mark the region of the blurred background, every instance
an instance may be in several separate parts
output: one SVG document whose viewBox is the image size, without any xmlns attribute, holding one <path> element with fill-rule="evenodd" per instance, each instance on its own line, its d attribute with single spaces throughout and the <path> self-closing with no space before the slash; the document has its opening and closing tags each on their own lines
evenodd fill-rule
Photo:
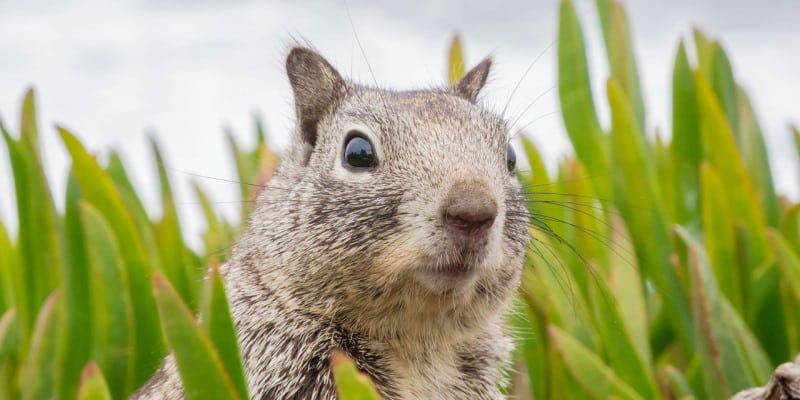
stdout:
<svg viewBox="0 0 800 400">
<path fill-rule="evenodd" d="M 263 119 L 273 148 L 284 149 L 293 123 L 292 96 L 282 68 L 286 51 L 296 40 L 311 43 L 346 76 L 363 83 L 374 83 L 369 64 L 379 85 L 397 88 L 425 87 L 445 83 L 447 50 L 453 33 L 461 33 L 468 62 L 472 65 L 491 52 L 496 62 L 489 86 L 482 99 L 499 112 L 509 102 L 509 113 L 544 152 L 550 166 L 571 151 L 558 110 L 555 69 L 558 1 L 365 1 L 131 0 L 109 1 L 0 0 L 0 116 L 9 129 L 17 133 L 20 102 L 27 87 L 37 89 L 44 157 L 57 203 L 62 203 L 68 159 L 52 125 L 64 124 L 102 158 L 111 147 L 121 152 L 148 207 L 157 205 L 157 183 L 147 138 L 154 134 L 166 155 L 178 191 L 177 200 L 191 243 L 201 228 L 189 181 L 200 181 L 224 211 L 227 201 L 237 200 L 238 189 L 230 183 L 200 178 L 176 170 L 231 180 L 235 175 L 223 132 L 229 129 L 242 143 L 252 143 L 255 117 Z M 788 124 L 800 122 L 800 0 L 747 1 L 671 1 L 641 0 L 626 2 L 648 112 L 647 126 L 669 134 L 671 69 L 679 37 L 688 37 L 694 25 L 724 43 L 738 77 L 748 90 L 765 133 L 778 191 L 796 199 L 800 196 L 800 184 Z M 603 88 L 606 65 L 592 1 L 576 1 L 589 41 L 589 55 L 600 116 L 605 116 Z M 15 231 L 13 185 L 6 153 L 0 154 L 0 218 Z M 541 55 L 511 100 L 510 93 L 537 56 Z M 239 205 L 230 203 L 230 216 L 235 217 Z"/>
</svg>

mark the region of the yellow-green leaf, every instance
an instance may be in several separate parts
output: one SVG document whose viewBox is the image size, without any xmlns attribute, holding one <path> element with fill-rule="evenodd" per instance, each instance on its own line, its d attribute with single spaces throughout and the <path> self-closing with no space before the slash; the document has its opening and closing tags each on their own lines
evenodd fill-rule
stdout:
<svg viewBox="0 0 800 400">
<path fill-rule="evenodd" d="M 555 326 L 550 325 L 548 329 L 549 337 L 563 359 L 570 374 L 580 385 L 582 389 L 594 398 L 605 399 L 614 397 L 625 399 L 643 399 L 643 397 L 629 386 L 607 365 L 598 356 L 567 333 Z M 563 388 L 565 392 L 569 389 Z"/>
<path fill-rule="evenodd" d="M 55 396 L 56 367 L 56 360 L 60 312 L 59 303 L 60 292 L 54 292 L 44 302 L 38 314 L 30 343 L 30 350 L 20 369 L 20 378 L 21 399 L 26 400 L 48 399 Z"/>
<path fill-rule="evenodd" d="M 701 166 L 702 216 L 704 239 L 714 274 L 722 292 L 731 302 L 738 312 L 744 314 L 743 295 L 743 282 L 747 282 L 750 276 L 742 275 L 742 268 L 737 268 L 735 226 L 731 209 L 726 196 L 724 188 L 717 172 L 713 166 L 705 162 Z"/>
<path fill-rule="evenodd" d="M 127 282 L 131 298 L 135 324 L 131 327 L 137 344 L 132 350 L 135 363 L 135 376 L 134 385 L 142 384 L 156 370 L 162 359 L 165 351 L 153 294 L 151 290 L 150 280 L 152 269 L 146 251 L 131 215 L 125 207 L 121 197 L 107 173 L 101 169 L 96 160 L 87 152 L 76 138 L 64 128 L 59 128 L 62 139 L 72 158 L 73 170 L 84 198 L 100 211 L 109 224 L 115 236 L 121 257 L 127 267 Z"/>
<path fill-rule="evenodd" d="M 702 158 L 702 150 L 699 119 L 694 78 L 683 41 L 681 42 L 674 63 L 672 80 L 672 136 L 671 151 L 675 164 L 674 184 L 676 197 L 675 207 L 676 223 L 686 223 L 695 216 L 699 215 L 699 165 Z"/>
<path fill-rule="evenodd" d="M 363 373 L 359 372 L 354 362 L 344 353 L 337 350 L 332 350 L 330 361 L 337 388 L 337 392 L 339 400 L 378 400 L 380 397 L 368 377 Z"/>
<path fill-rule="evenodd" d="M 697 86 L 698 100 L 698 106 L 700 111 L 702 140 L 704 152 L 708 160 L 720 174 L 721 180 L 726 189 L 735 215 L 743 221 L 750 237 L 754 259 L 753 268 L 768 258 L 768 250 L 764 234 L 765 230 L 764 216 L 754 189 L 752 181 L 748 175 L 734 139 L 734 135 L 711 88 L 704 77 L 699 74 L 695 74 L 695 82 Z"/>
<path fill-rule="evenodd" d="M 640 130 L 643 134 L 645 127 L 645 109 L 639 81 L 638 70 L 635 59 L 628 20 L 623 7 L 619 2 L 611 0 L 597 0 L 596 4 L 598 9 L 611 76 L 620 83 L 630 103 Z"/>
<path fill-rule="evenodd" d="M 590 303 L 593 307 L 598 333 L 602 340 L 608 365 L 613 370 L 617 376 L 643 397 L 649 399 L 657 399 L 661 397 L 651 371 L 649 361 L 649 351 L 642 353 L 640 348 L 635 344 L 624 318 L 620 311 L 618 300 L 613 295 L 602 280 L 596 280 L 592 286 L 592 297 Z"/>
<path fill-rule="evenodd" d="M 201 326 L 213 344 L 220 357 L 223 366 L 235 387 L 240 398 L 245 399 L 249 398 L 247 387 L 237 340 L 235 326 L 229 310 L 229 306 L 225 291 L 222 277 L 219 272 L 219 266 L 215 262 L 212 266 L 206 279 L 201 306 Z"/>
<path fill-rule="evenodd" d="M 20 279 L 16 299 L 21 325 L 23 330 L 21 346 L 25 350 L 34 321 L 36 310 L 41 306 L 45 299 L 60 283 L 62 268 L 62 244 L 59 240 L 62 234 L 39 152 L 33 91 L 29 91 L 25 97 L 21 119 L 20 137 L 15 141 L 1 124 L 0 129 L 5 140 L 14 178 L 18 221 L 18 268 L 14 277 Z"/>
<path fill-rule="evenodd" d="M 702 368 L 704 387 L 709 398 L 726 398 L 742 389 L 760 384 L 749 360 L 744 353 L 747 349 L 743 347 L 740 337 L 736 332 L 738 327 L 743 326 L 734 310 L 720 292 L 708 262 L 707 256 L 701 246 L 683 228 L 676 228 L 679 235 L 689 247 L 689 263 L 692 309 L 692 316 L 695 322 L 698 355 Z"/>
<path fill-rule="evenodd" d="M 91 362 L 83 369 L 77 396 L 77 400 L 111 400 L 112 398 L 110 391 L 101 371 L 95 363 Z"/>
<path fill-rule="evenodd" d="M 562 0 L 560 4 L 558 50 L 558 85 L 561 110 L 567 132 L 577 155 L 589 171 L 600 176 L 610 173 L 609 164 L 609 143 L 600 126 L 595 109 L 593 98 L 583 35 L 572 0 Z M 606 180 L 594 179 L 595 189 L 601 198 L 608 198 L 609 191 Z"/>
<path fill-rule="evenodd" d="M 134 360 L 130 350 L 137 347 L 136 338 L 130 331 L 135 325 L 131 296 L 127 282 L 127 267 L 120 257 L 119 249 L 112 230 L 107 221 L 97 209 L 85 200 L 79 203 L 80 215 L 84 229 L 87 243 L 92 244 L 87 247 L 91 274 L 91 284 L 92 308 L 94 317 L 92 357 L 106 373 L 104 378 L 109 384 L 115 397 L 120 398 L 130 394 L 135 389 Z"/>
<path fill-rule="evenodd" d="M 155 159 L 160 182 L 162 213 L 161 220 L 153 225 L 160 257 L 162 271 L 181 296 L 184 301 L 192 310 L 196 310 L 198 305 L 198 289 L 200 281 L 201 268 L 197 268 L 187 256 L 187 250 L 183 242 L 183 235 L 178 217 L 178 212 L 176 207 L 171 183 L 166 168 L 163 157 L 155 138 L 151 138 L 151 146 Z"/>
<path fill-rule="evenodd" d="M 20 357 L 18 315 L 15 308 L 10 308 L 4 312 L 0 318 L 0 399 L 7 400 L 15 399 L 19 398 L 18 387 L 19 382 L 17 378 Z"/>
<path fill-rule="evenodd" d="M 465 74 L 465 61 L 461 43 L 461 39 L 459 35 L 454 35 L 450 44 L 448 68 L 448 80 L 451 85 L 456 85 Z"/>
<path fill-rule="evenodd" d="M 692 332 L 692 322 L 690 317 L 688 300 L 674 269 L 670 262 L 672 251 L 670 247 L 668 224 L 657 182 L 654 167 L 642 134 L 638 130 L 629 102 L 625 101 L 623 91 L 612 78 L 607 85 L 612 117 L 612 140 L 615 170 L 621 171 L 614 183 L 615 195 L 620 212 L 624 219 L 634 243 L 637 259 L 645 277 L 651 279 L 665 302 L 667 313 L 683 348 L 689 352 L 693 347 Z"/>
<path fill-rule="evenodd" d="M 90 266 L 86 250 L 87 246 L 78 208 L 80 195 L 74 175 L 70 174 L 68 181 L 64 220 L 65 238 L 67 248 L 61 286 L 65 308 L 63 328 L 60 333 L 60 346 L 58 366 L 60 373 L 57 378 L 57 397 L 61 400 L 75 399 L 81 369 L 89 359 L 94 334 L 92 318 L 99 316 L 92 313 L 90 283 Z"/>
<path fill-rule="evenodd" d="M 772 245 L 775 250 L 782 277 L 782 281 L 789 287 L 791 292 L 797 301 L 800 301 L 800 257 L 793 251 L 791 247 L 779 232 L 770 229 L 769 234 Z"/>
<path fill-rule="evenodd" d="M 610 223 L 611 240 L 609 245 L 613 250 L 610 260 L 610 268 L 608 283 L 613 299 L 618 303 L 622 326 L 628 334 L 636 352 L 646 366 L 652 365 L 652 357 L 649 339 L 648 315 L 646 305 L 647 304 L 641 283 L 643 282 L 639 269 L 635 266 L 635 253 L 630 239 L 620 217 L 615 214 L 611 214 Z"/>
<path fill-rule="evenodd" d="M 740 146 L 746 167 L 757 191 L 761 202 L 764 208 L 765 218 L 768 225 L 774 227 L 778 226 L 780 213 L 777 195 L 776 195 L 766 146 L 760 125 L 747 95 L 743 88 L 738 87 L 738 115 L 740 119 Z"/>
<path fill-rule="evenodd" d="M 197 322 L 189 309 L 181 300 L 179 295 L 163 276 L 156 274 L 153 281 L 154 290 L 165 335 L 174 355 L 188 400 L 241 399 L 226 370 L 213 344 Z"/>
</svg>

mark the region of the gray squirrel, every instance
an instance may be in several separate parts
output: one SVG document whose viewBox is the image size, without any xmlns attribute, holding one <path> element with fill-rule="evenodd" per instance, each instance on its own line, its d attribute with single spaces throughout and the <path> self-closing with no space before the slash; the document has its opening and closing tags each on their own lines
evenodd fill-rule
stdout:
<svg viewBox="0 0 800 400">
<path fill-rule="evenodd" d="M 515 159 L 505 120 L 477 104 L 477 97 L 489 75 L 491 60 L 486 58 L 451 87 L 412 91 L 393 91 L 347 82 L 318 52 L 298 46 L 289 51 L 285 66 L 295 99 L 296 129 L 288 154 L 258 199 L 246 231 L 223 270 L 252 399 L 336 399 L 336 392 L 329 364 L 330 353 L 336 349 L 350 356 L 386 399 L 502 399 L 498 384 L 505 382 L 512 344 L 502 319 L 520 280 L 525 251 L 529 243 L 528 215 L 514 171 Z M 133 396 L 139 399 L 184 398 L 175 360 L 168 356 L 159 372 Z"/>
</svg>

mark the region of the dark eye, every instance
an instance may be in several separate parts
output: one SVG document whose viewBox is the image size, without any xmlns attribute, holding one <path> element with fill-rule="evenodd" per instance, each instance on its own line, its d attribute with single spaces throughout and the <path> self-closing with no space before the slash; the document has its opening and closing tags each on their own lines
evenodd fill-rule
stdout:
<svg viewBox="0 0 800 400">
<path fill-rule="evenodd" d="M 507 167 L 509 172 L 512 174 L 516 165 L 516 154 L 512 146 L 509 143 L 507 151 Z"/>
<path fill-rule="evenodd" d="M 365 138 L 361 132 L 356 131 L 352 131 L 348 134 L 352 136 L 346 141 L 343 155 L 344 163 L 347 166 L 360 169 L 372 168 L 377 165 L 377 160 L 374 153 L 372 145 L 369 140 Z"/>
</svg>

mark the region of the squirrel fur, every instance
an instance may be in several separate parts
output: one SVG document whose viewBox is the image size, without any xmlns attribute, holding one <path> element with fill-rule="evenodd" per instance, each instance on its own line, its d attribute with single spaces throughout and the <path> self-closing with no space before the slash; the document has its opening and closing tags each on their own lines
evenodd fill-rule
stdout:
<svg viewBox="0 0 800 400">
<path fill-rule="evenodd" d="M 285 63 L 295 99 L 296 127 L 290 150 L 258 199 L 246 230 L 223 269 L 251 397 L 255 399 L 336 399 L 329 358 L 335 348 L 351 356 L 360 370 L 369 376 L 384 399 L 502 399 L 498 385 L 504 381 L 512 347 L 503 318 L 519 283 L 525 251 L 529 243 L 528 216 L 510 158 L 508 127 L 501 117 L 481 107 L 476 99 L 488 76 L 492 61 L 485 59 L 451 87 L 412 91 L 393 91 L 361 85 L 346 80 L 319 54 L 307 48 L 293 47 Z M 159 372 L 133 396 L 139 399 L 179 399 L 185 396 L 173 356 L 168 356 Z M 371 169 L 348 166 L 343 151 L 354 134 L 369 141 L 376 163 Z"/>
</svg>

